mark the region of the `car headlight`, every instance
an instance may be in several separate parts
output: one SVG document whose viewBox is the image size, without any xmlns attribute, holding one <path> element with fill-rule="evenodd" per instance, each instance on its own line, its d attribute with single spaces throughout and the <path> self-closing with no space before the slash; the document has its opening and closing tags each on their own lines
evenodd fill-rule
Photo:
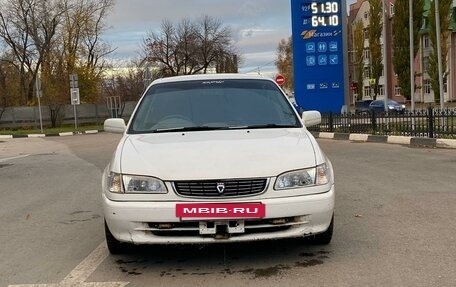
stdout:
<svg viewBox="0 0 456 287">
<path fill-rule="evenodd" d="M 107 182 L 109 191 L 115 193 L 135 193 L 158 194 L 163 194 L 168 192 L 164 182 L 159 179 L 152 177 L 139 176 L 129 175 L 123 175 L 116 173 L 111 172 L 108 176 Z"/>
<path fill-rule="evenodd" d="M 280 190 L 319 185 L 323 185 L 327 184 L 331 181 L 331 177 L 330 170 L 327 164 L 323 164 L 313 168 L 305 169 L 288 172 L 283 174 L 278 177 L 274 186 L 274 190 Z"/>
</svg>

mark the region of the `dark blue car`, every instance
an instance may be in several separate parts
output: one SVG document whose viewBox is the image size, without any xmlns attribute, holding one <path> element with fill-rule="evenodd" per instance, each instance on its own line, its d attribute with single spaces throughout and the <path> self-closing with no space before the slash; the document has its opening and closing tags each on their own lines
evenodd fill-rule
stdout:
<svg viewBox="0 0 456 287">
<path fill-rule="evenodd" d="M 405 105 L 401 104 L 393 100 L 389 99 L 387 101 L 387 106 L 388 112 L 393 113 L 404 113 L 405 109 Z M 374 100 L 376 101 L 372 101 L 369 105 L 369 110 L 372 112 L 380 113 L 385 112 L 385 101 L 383 100 Z"/>
<path fill-rule="evenodd" d="M 355 113 L 360 114 L 368 114 L 370 111 L 369 106 L 372 101 L 373 100 L 366 100 L 362 101 L 359 101 L 355 102 Z"/>
</svg>

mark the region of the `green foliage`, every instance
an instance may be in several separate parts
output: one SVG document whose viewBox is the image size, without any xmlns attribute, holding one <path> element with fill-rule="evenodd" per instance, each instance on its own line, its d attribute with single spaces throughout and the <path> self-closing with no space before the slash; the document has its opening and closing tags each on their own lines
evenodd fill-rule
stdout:
<svg viewBox="0 0 456 287">
<path fill-rule="evenodd" d="M 448 42 L 451 33 L 450 29 L 452 0 L 439 0 L 439 4 L 440 28 L 441 28 L 440 39 L 441 47 L 437 47 L 437 43 L 435 6 L 432 2 L 429 14 L 429 36 L 433 49 L 433 50 L 429 57 L 429 68 L 428 73 L 430 78 L 431 86 L 434 92 L 434 97 L 436 102 L 440 102 L 440 90 L 438 66 L 438 54 L 437 49 L 440 48 L 442 57 L 442 69 L 444 73 L 443 77 L 445 82 L 447 75 L 446 73 L 447 69 L 447 61 L 446 61 L 449 49 Z"/>
<path fill-rule="evenodd" d="M 371 64 L 371 69 L 372 77 L 375 81 L 374 88 L 374 93 L 373 97 L 374 101 L 377 98 L 379 78 L 381 77 L 383 71 L 382 52 L 381 38 L 382 36 L 382 0 L 368 0 L 370 7 L 370 23 L 368 31 L 369 31 L 369 45 Z"/>
<path fill-rule="evenodd" d="M 363 20 L 359 20 L 354 23 L 353 36 L 354 56 L 353 61 L 354 59 L 355 76 L 355 80 L 357 84 L 357 92 L 358 96 L 357 100 L 362 100 L 363 96 L 363 84 L 364 60 L 363 56 L 364 52 L 364 25 L 362 21 Z"/>
<path fill-rule="evenodd" d="M 2 110 L 7 107 L 17 105 L 20 103 L 19 86 L 19 80 L 17 71 L 17 67 L 14 66 L 13 63 L 8 60 L 7 57 L 0 54 L 0 62 L 0 119 Z"/>
<path fill-rule="evenodd" d="M 392 24 L 393 38 L 393 61 L 395 73 L 398 75 L 398 84 L 401 89 L 402 93 L 407 99 L 411 99 L 410 80 L 410 48 L 409 25 L 409 0 L 397 0 L 395 4 L 395 13 Z M 414 48 L 414 54 L 415 58 L 419 48 L 419 31 L 422 25 L 423 5 L 424 5 L 423 0 L 415 0 L 413 4 L 413 26 Z"/>
</svg>

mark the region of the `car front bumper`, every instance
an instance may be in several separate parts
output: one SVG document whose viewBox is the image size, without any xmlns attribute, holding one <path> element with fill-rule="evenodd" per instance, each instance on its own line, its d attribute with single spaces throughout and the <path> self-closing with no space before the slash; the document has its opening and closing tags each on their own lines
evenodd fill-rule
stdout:
<svg viewBox="0 0 456 287">
<path fill-rule="evenodd" d="M 260 202 L 266 206 L 266 214 L 264 218 L 251 220 L 221 219 L 182 220 L 176 216 L 176 204 L 185 202 L 153 202 L 111 201 L 103 192 L 103 206 L 105 219 L 110 231 L 118 241 L 139 244 L 222 243 L 299 237 L 313 235 L 326 231 L 330 225 L 334 210 L 335 202 L 335 189 L 333 185 L 327 193 L 279 198 L 264 199 Z M 209 235 L 202 232 L 202 226 L 212 226 L 213 230 L 217 229 L 216 234 Z M 248 203 L 253 201 L 244 198 L 228 201 L 232 203 Z M 241 226 L 242 231 L 236 226 Z M 224 230 L 220 234 L 219 230 Z"/>
</svg>

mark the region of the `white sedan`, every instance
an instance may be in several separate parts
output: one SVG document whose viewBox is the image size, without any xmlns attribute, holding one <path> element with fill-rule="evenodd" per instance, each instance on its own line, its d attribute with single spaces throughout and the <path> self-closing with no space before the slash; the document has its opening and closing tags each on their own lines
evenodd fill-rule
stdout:
<svg viewBox="0 0 456 287">
<path fill-rule="evenodd" d="M 124 134 L 110 162 L 103 173 L 102 192 L 106 237 L 109 250 L 113 254 L 122 252 L 127 244 L 219 243 L 302 237 L 319 244 L 328 244 L 331 240 L 333 231 L 335 196 L 334 177 L 331 163 L 306 127 L 320 123 L 321 115 L 316 111 L 304 112 L 301 119 L 283 92 L 273 80 L 257 76 L 230 74 L 183 76 L 156 80 L 148 88 L 139 102 L 128 124 L 121 119 L 109 119 L 105 121 L 105 131 Z"/>
</svg>

